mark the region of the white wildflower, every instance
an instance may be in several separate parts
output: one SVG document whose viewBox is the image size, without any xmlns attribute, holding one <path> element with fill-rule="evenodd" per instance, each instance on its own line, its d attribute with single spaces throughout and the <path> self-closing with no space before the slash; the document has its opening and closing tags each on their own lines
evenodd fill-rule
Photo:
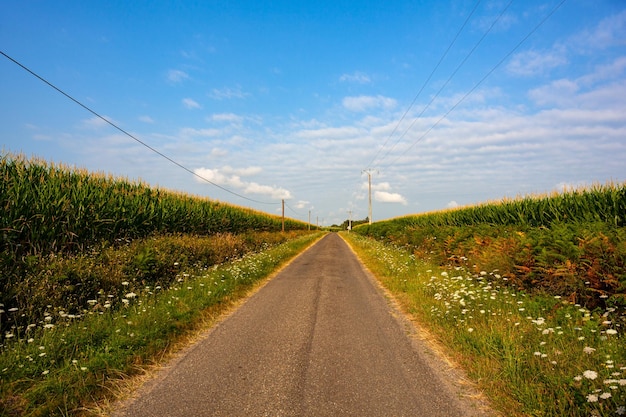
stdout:
<svg viewBox="0 0 626 417">
<path fill-rule="evenodd" d="M 597 378 L 598 376 L 597 372 L 592 370 L 587 370 L 583 372 L 583 375 L 585 378 L 593 380 Z"/>
</svg>

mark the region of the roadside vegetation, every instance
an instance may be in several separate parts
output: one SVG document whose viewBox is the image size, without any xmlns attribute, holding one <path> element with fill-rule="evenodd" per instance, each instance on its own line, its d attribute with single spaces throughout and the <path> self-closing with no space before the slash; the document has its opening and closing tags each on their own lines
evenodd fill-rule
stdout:
<svg viewBox="0 0 626 417">
<path fill-rule="evenodd" d="M 116 384 L 156 363 L 180 341 L 220 314 L 261 280 L 316 239 L 320 233 L 310 232 L 308 224 L 287 219 L 282 233 L 282 218 L 197 197 L 150 188 L 143 184 L 67 168 L 20 156 L 5 154 L 0 159 L 0 191 L 2 244 L 0 251 L 0 416 L 90 415 L 113 396 Z"/>
<path fill-rule="evenodd" d="M 344 234 L 370 268 L 416 320 L 425 327 L 505 415 L 556 416 L 603 416 L 626 415 L 626 346 L 624 342 L 626 322 L 626 186 L 608 185 L 556 195 L 513 200 L 443 212 L 400 218 L 357 227 L 354 232 Z"/>
</svg>

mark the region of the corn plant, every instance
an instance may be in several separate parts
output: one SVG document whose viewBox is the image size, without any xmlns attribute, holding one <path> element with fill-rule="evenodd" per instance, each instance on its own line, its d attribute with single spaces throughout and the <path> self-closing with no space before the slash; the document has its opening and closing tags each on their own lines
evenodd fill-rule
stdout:
<svg viewBox="0 0 626 417">
<path fill-rule="evenodd" d="M 145 237 L 155 233 L 191 233 L 201 235 L 212 235 L 218 233 L 237 233 L 249 230 L 278 231 L 282 226 L 281 219 L 276 216 L 226 204 L 204 198 L 151 188 L 141 183 L 122 180 L 101 174 L 94 174 L 15 155 L 5 154 L 0 157 L 0 205 L 2 212 L 0 219 L 0 230 L 2 234 L 2 252 L 15 255 L 19 257 L 57 252 L 76 252 L 103 240 L 111 242 Z M 305 229 L 305 223 L 287 219 L 285 225 L 286 230 Z"/>
</svg>

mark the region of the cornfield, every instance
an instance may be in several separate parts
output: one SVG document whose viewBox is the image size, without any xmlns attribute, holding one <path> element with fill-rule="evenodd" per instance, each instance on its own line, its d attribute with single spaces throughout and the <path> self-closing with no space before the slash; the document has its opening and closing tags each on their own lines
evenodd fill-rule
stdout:
<svg viewBox="0 0 626 417">
<path fill-rule="evenodd" d="M 615 184 L 599 185 L 584 189 L 570 191 L 559 194 L 512 199 L 449 210 L 409 216 L 393 219 L 387 222 L 379 222 L 379 226 L 384 227 L 392 224 L 397 227 L 453 226 L 457 227 L 487 224 L 491 225 L 533 227 L 549 227 L 554 224 L 563 223 L 604 223 L 617 227 L 622 227 L 626 225 L 626 184 Z"/>
<path fill-rule="evenodd" d="M 204 198 L 151 188 L 142 183 L 126 181 L 100 174 L 93 175 L 86 172 L 16 155 L 2 154 L 0 158 L 0 228 L 2 235 L 2 253 L 6 256 L 16 257 L 61 252 L 70 253 L 80 251 L 100 241 L 130 240 L 145 237 L 152 234 L 189 233 L 201 235 L 212 235 L 218 233 L 237 233 L 250 230 L 269 231 L 280 231 L 282 226 L 281 218 L 252 210 L 221 203 Z M 285 230 L 305 229 L 307 225 L 302 222 L 285 219 Z"/>
</svg>

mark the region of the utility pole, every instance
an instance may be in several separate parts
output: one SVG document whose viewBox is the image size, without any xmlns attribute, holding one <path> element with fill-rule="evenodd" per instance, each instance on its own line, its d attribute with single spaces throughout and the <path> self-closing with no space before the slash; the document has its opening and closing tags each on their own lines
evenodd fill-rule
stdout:
<svg viewBox="0 0 626 417">
<path fill-rule="evenodd" d="M 350 210 L 348 210 L 349 215 L 349 219 L 348 232 L 350 232 L 352 227 L 351 228 L 351 223 L 352 211 Z"/>
<path fill-rule="evenodd" d="M 282 232 L 286 231 L 285 230 L 285 206 L 284 199 L 282 199 Z"/>
<path fill-rule="evenodd" d="M 372 207 L 371 186 L 371 178 L 373 171 L 370 169 L 367 170 L 363 170 L 362 173 L 366 173 L 368 176 L 368 199 L 369 207 L 368 214 L 369 212 L 368 218 L 370 226 L 372 223 Z"/>
</svg>

